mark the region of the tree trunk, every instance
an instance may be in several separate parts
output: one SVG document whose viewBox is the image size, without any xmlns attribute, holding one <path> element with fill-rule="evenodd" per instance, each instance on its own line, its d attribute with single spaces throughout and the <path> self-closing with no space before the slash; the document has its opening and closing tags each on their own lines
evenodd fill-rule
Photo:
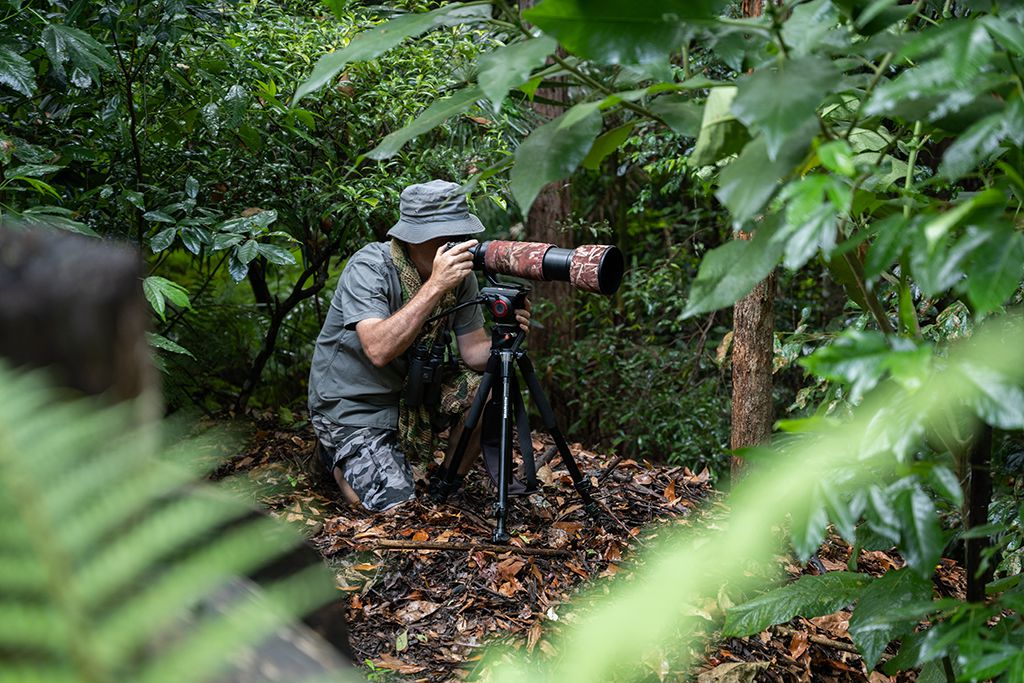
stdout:
<svg viewBox="0 0 1024 683">
<path fill-rule="evenodd" d="M 159 386 L 145 335 L 150 315 L 140 284 L 143 275 L 140 256 L 134 249 L 60 231 L 12 230 L 0 227 L 0 316 L 0 354 L 12 367 L 47 368 L 54 383 L 82 395 L 101 395 L 112 403 L 137 398 L 134 419 L 141 423 L 160 416 Z"/>
<path fill-rule="evenodd" d="M 770 439 L 773 420 L 772 399 L 772 378 L 775 278 L 774 273 L 759 284 L 746 296 L 737 302 L 734 307 L 732 362 L 732 414 L 730 448 L 737 449 L 765 443 Z M 733 482 L 737 481 L 743 467 L 743 459 L 733 456 L 731 472 Z"/>
<path fill-rule="evenodd" d="M 543 326 L 531 330 L 529 344 L 536 365 L 543 369 L 552 350 L 565 348 L 575 340 L 574 291 L 567 283 L 538 282 L 533 284 L 532 302 L 544 302 L 545 314 L 537 316 L 537 322 Z M 569 181 L 558 181 L 545 186 L 538 195 L 525 219 L 525 239 L 529 241 L 555 244 L 560 247 L 573 248 L 571 232 L 560 232 L 558 228 L 570 218 L 572 211 L 572 197 Z M 564 424 L 572 418 L 566 407 L 574 396 L 573 387 L 552 384 L 542 370 L 540 374 L 550 395 L 553 408 L 560 422 Z M 536 102 L 532 108 L 545 119 L 552 119 L 562 114 L 566 107 Z M 536 96 L 553 101 L 566 102 L 566 93 L 564 88 L 540 88 Z M 520 11 L 536 5 L 536 0 L 519 0 Z"/>
<path fill-rule="evenodd" d="M 964 504 L 967 530 L 983 526 L 988 523 L 988 514 L 992 496 L 992 481 L 990 468 L 992 445 L 992 427 L 982 423 L 969 452 L 969 478 L 967 494 Z M 981 572 L 984 551 L 992 544 L 988 537 L 965 539 L 965 565 L 967 577 L 966 599 L 971 602 L 982 602 L 985 598 L 985 586 L 992 580 L 994 573 L 994 566 L 992 562 Z"/>
<path fill-rule="evenodd" d="M 773 420 L 772 409 L 772 374 L 775 278 L 774 273 L 734 305 L 734 318 L 732 368 L 732 415 L 730 447 L 734 449 L 749 447 L 767 442 L 770 438 Z M 742 12 L 749 17 L 761 16 L 763 10 L 763 0 L 742 0 Z M 731 479 L 735 484 L 742 472 L 744 461 L 734 456 L 731 461 Z M 749 239 L 750 235 L 741 234 L 738 238 Z"/>
</svg>

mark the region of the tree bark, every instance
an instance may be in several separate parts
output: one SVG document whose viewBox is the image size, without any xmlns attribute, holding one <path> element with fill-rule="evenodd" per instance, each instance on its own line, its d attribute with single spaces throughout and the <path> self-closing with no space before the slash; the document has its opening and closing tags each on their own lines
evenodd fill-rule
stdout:
<svg viewBox="0 0 1024 683">
<path fill-rule="evenodd" d="M 770 439 L 773 420 L 772 407 L 772 374 L 775 278 L 774 273 L 756 286 L 750 293 L 734 305 L 734 317 L 732 367 L 732 416 L 730 446 L 733 450 L 765 443 Z M 742 8 L 744 16 L 753 17 L 760 16 L 763 11 L 763 0 L 743 0 Z M 731 478 L 734 484 L 741 474 L 744 466 L 743 459 L 733 456 L 731 460 Z M 741 233 L 738 238 L 749 239 L 751 235 Z"/>
<path fill-rule="evenodd" d="M 751 292 L 734 305 L 732 364 L 732 402 L 730 447 L 735 450 L 764 443 L 770 440 L 773 421 L 772 378 L 775 278 L 774 274 L 756 285 Z M 733 482 L 737 481 L 743 469 L 743 459 L 733 456 L 731 471 Z"/>
</svg>

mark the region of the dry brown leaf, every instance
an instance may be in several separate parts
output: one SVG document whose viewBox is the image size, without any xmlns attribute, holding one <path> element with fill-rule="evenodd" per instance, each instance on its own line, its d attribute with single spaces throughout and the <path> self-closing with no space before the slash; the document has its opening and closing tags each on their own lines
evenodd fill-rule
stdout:
<svg viewBox="0 0 1024 683">
<path fill-rule="evenodd" d="M 412 539 L 415 542 L 424 542 L 429 539 L 429 535 L 426 531 L 422 530 L 418 530 L 413 534 Z"/>
<path fill-rule="evenodd" d="M 352 566 L 351 569 L 358 571 L 371 571 L 377 569 L 382 565 L 378 564 L 360 563 Z"/>
<path fill-rule="evenodd" d="M 396 611 L 395 615 L 398 620 L 405 624 L 414 623 L 432 614 L 440 608 L 441 604 L 423 600 L 413 600 L 401 608 Z"/>
<path fill-rule="evenodd" d="M 497 564 L 497 570 L 500 576 L 507 581 L 515 577 L 518 573 L 526 564 L 524 560 L 517 558 L 509 558 Z"/>
<path fill-rule="evenodd" d="M 387 653 L 382 653 L 378 659 L 372 660 L 374 666 L 378 668 L 392 670 L 404 674 L 411 674 L 420 672 L 426 669 L 426 666 L 415 665 L 406 663 Z"/>
<path fill-rule="evenodd" d="M 831 614 L 813 618 L 808 620 L 818 628 L 825 631 L 835 638 L 849 638 L 848 628 L 849 624 L 850 612 L 843 611 L 839 611 Z"/>
<path fill-rule="evenodd" d="M 809 646 L 808 635 L 805 631 L 798 631 L 793 634 L 788 648 L 790 656 L 795 660 L 797 660 L 805 653 Z"/>
<path fill-rule="evenodd" d="M 675 481 L 671 480 L 665 489 L 663 493 L 664 498 L 669 502 L 673 502 L 676 498 Z"/>
<path fill-rule="evenodd" d="M 527 639 L 527 652 L 532 653 L 541 636 L 542 628 L 540 620 L 533 623 L 528 632 Z"/>
</svg>

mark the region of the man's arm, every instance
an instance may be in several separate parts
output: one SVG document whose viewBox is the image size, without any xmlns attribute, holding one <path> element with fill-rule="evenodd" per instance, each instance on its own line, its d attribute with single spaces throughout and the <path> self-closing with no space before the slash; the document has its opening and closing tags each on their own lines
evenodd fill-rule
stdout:
<svg viewBox="0 0 1024 683">
<path fill-rule="evenodd" d="M 375 367 L 383 367 L 406 351 L 418 335 L 424 323 L 436 307 L 443 295 L 462 281 L 472 271 L 473 257 L 467 250 L 476 244 L 475 240 L 463 243 L 447 251 L 441 246 L 435 255 L 430 278 L 423 285 L 417 294 L 399 310 L 386 319 L 370 318 L 358 322 L 355 328 L 364 352 Z"/>
</svg>

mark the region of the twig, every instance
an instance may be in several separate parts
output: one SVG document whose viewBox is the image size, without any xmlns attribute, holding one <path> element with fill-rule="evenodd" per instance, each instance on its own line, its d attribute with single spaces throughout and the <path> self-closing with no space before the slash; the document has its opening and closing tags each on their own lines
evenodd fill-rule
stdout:
<svg viewBox="0 0 1024 683">
<path fill-rule="evenodd" d="M 855 646 L 817 634 L 807 633 L 807 638 L 809 642 L 824 646 L 829 647 L 860 656 L 862 655 Z M 777 633 L 784 636 L 792 636 L 803 632 L 784 626 L 776 625 L 770 628 Z M 891 656 L 883 653 L 882 658 L 884 660 L 891 658 Z"/>
<path fill-rule="evenodd" d="M 604 472 L 600 476 L 597 481 L 599 485 L 604 482 L 622 461 L 623 460 L 622 456 L 616 455 L 606 467 Z"/>
<path fill-rule="evenodd" d="M 459 543 L 401 540 L 394 540 L 384 539 L 377 542 L 371 549 L 421 550 L 469 551 L 476 550 L 485 552 L 502 553 L 511 552 L 524 555 L 549 556 L 559 556 L 572 555 L 571 551 L 563 549 L 519 547 L 514 545 L 501 545 L 482 543 Z"/>
</svg>

